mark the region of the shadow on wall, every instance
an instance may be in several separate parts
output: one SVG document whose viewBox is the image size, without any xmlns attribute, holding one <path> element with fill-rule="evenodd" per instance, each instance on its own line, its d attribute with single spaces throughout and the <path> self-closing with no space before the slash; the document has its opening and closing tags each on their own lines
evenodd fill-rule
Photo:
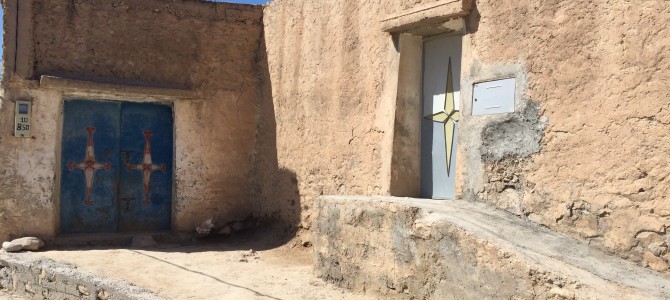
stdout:
<svg viewBox="0 0 670 300">
<path fill-rule="evenodd" d="M 277 152 L 277 126 L 272 91 L 272 85 L 269 70 L 265 38 L 264 33 L 260 40 L 260 45 L 257 56 L 257 70 L 261 84 L 259 91 L 259 113 L 257 125 L 256 147 L 252 164 L 252 197 L 255 201 L 253 214 L 267 221 L 281 226 L 286 234 L 286 242 L 296 235 L 301 223 L 301 202 L 296 172 L 280 167 Z"/>
<path fill-rule="evenodd" d="M 475 33 L 478 31 L 479 23 L 481 19 L 481 16 L 477 6 L 477 1 L 473 1 L 472 6 L 470 13 L 466 18 L 466 25 L 467 33 L 470 34 Z"/>
</svg>

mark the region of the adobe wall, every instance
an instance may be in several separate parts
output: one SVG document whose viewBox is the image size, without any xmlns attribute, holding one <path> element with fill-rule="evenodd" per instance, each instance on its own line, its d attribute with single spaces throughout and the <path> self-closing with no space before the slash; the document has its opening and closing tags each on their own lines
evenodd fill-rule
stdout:
<svg viewBox="0 0 670 300">
<path fill-rule="evenodd" d="M 70 1 L 51 0 L 37 1 L 19 0 L 19 50 L 15 61 L 12 55 L 11 34 L 6 35 L 4 91 L 0 113 L 0 191 L 0 239 L 29 234 L 49 239 L 57 232 L 58 210 L 59 134 L 62 100 L 77 97 L 139 101 L 158 101 L 173 105 L 175 117 L 175 198 L 173 214 L 175 230 L 190 231 L 207 219 L 223 224 L 227 222 L 246 218 L 251 212 L 249 205 L 249 180 L 256 127 L 258 88 L 256 57 L 262 30 L 262 8 L 257 6 L 189 1 L 147 1 L 143 0 L 111 1 L 98 0 Z M 20 139 L 12 136 L 14 101 L 19 97 L 33 99 L 33 139 Z M 116 88 L 101 92 L 96 85 L 75 89 L 46 87 L 38 81 L 44 75 L 111 84 Z M 10 11 L 16 11 L 16 2 L 5 1 L 5 31 L 10 32 L 15 21 Z M 127 91 L 124 86 L 137 86 Z"/>
<path fill-rule="evenodd" d="M 470 68 L 463 69 L 473 77 L 480 70 L 503 64 L 518 65 L 527 79 L 523 100 L 529 105 L 521 114 L 495 123 L 483 130 L 481 136 L 483 148 L 462 157 L 483 161 L 483 171 L 468 164 L 472 172 L 464 172 L 465 176 L 479 178 L 464 185 L 463 194 L 498 206 L 556 230 L 586 239 L 593 245 L 661 271 L 668 270 L 668 262 L 666 226 L 670 225 L 667 197 L 670 186 L 667 181 L 670 141 L 665 133 L 670 129 L 669 92 L 666 87 L 670 73 L 669 46 L 670 3 L 661 1 L 625 2 L 586 1 L 576 2 L 554 1 L 521 1 L 511 5 L 502 5 L 495 1 L 477 1 L 477 13 L 470 17 L 470 29 L 464 53 L 468 53 Z M 531 146 L 530 150 L 495 151 L 507 148 L 499 142 L 500 138 Z M 511 132 L 527 132 L 518 140 Z M 532 146 L 540 138 L 539 148 Z M 537 134 L 544 121 L 547 125 Z"/>
<path fill-rule="evenodd" d="M 485 202 L 558 231 L 590 241 L 592 245 L 660 271 L 668 270 L 666 226 L 670 224 L 667 202 L 668 142 L 667 134 L 670 117 L 667 84 L 670 75 L 668 55 L 670 4 L 662 1 L 624 2 L 587 1 L 575 2 L 529 0 L 508 2 L 477 0 L 467 18 L 463 49 L 461 127 L 459 134 L 457 192 L 463 199 Z M 260 127 L 261 142 L 257 152 L 255 189 L 266 213 L 287 217 L 303 228 L 312 227 L 315 196 L 332 194 L 417 196 L 411 188 L 394 191 L 394 172 L 403 173 L 403 159 L 411 158 L 418 146 L 400 143 L 418 131 L 418 120 L 410 125 L 400 109 L 419 97 L 403 93 L 403 83 L 398 80 L 403 58 L 402 36 L 395 38 L 382 30 L 381 21 L 399 5 L 382 1 L 319 1 L 275 0 L 264 9 L 265 37 L 269 65 L 261 116 L 272 118 Z M 517 77 L 516 113 L 491 116 L 472 116 L 472 83 L 508 76 Z M 276 155 L 258 158 L 272 146 L 276 146 Z M 399 146 L 405 147 L 400 160 L 393 159 Z M 290 183 L 292 187 L 279 194 L 275 188 Z M 410 174 L 417 167 L 409 162 Z"/>
<path fill-rule="evenodd" d="M 313 220 L 313 200 L 317 195 L 340 194 L 382 194 L 388 191 L 386 170 L 384 158 L 390 150 L 394 88 L 385 84 L 388 66 L 397 63 L 397 54 L 393 49 L 393 42 L 380 30 L 381 4 L 377 1 L 279 1 L 270 2 L 264 9 L 265 41 L 268 64 L 262 101 L 254 184 L 258 209 L 264 214 L 281 218 L 304 228 L 310 228 Z"/>
</svg>

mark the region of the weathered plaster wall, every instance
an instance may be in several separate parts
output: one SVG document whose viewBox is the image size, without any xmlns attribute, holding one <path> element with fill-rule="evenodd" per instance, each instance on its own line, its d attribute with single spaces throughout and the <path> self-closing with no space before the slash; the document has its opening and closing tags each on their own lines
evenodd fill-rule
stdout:
<svg viewBox="0 0 670 300">
<path fill-rule="evenodd" d="M 211 217 L 218 224 L 245 218 L 252 212 L 249 203 L 249 180 L 256 127 L 258 88 L 256 58 L 262 31 L 262 8 L 257 6 L 191 1 L 146 1 L 142 0 L 110 1 L 95 0 L 77 1 L 46 0 L 21 2 L 19 9 L 31 9 L 31 33 L 18 39 L 21 44 L 30 39 L 29 58 L 16 64 L 29 64 L 29 71 L 5 81 L 5 89 L 12 91 L 24 80 L 36 80 L 45 75 L 121 84 L 184 89 L 192 91 L 194 100 L 173 99 L 175 118 L 175 230 L 188 231 Z M 0 209 L 7 221 L 0 223 L 0 240 L 12 235 L 33 233 L 30 229 L 33 225 L 48 237 L 53 234 L 54 226 L 46 227 L 41 224 L 52 222 L 57 213 L 55 187 L 58 116 L 62 99 L 69 95 L 55 91 L 55 97 L 35 96 L 34 116 L 36 140 L 20 140 L 12 137 L 13 106 L 3 102 L 0 152 L 13 154 L 2 156 L 2 168 L 9 170 L 0 175 L 0 183 L 9 186 L 16 183 L 11 193 L 3 191 Z M 42 96 L 42 89 L 33 81 L 28 89 Z M 21 155 L 15 147 L 19 144 L 24 145 Z M 95 93 L 88 93 L 95 100 Z"/>
<path fill-rule="evenodd" d="M 478 0 L 467 20 L 467 33 L 464 37 L 462 122 L 458 155 L 458 193 L 465 199 L 483 201 L 572 236 L 586 239 L 595 246 L 661 271 L 668 270 L 666 228 L 670 223 L 667 205 L 668 184 L 667 179 L 668 125 L 670 119 L 667 84 L 670 75 L 668 58 L 670 5 L 667 1 L 611 2 L 594 0 L 577 2 L 532 0 L 516 1 Z M 403 166 L 392 162 L 393 145 L 408 146 L 393 139 L 400 136 L 395 107 L 398 90 L 399 47 L 390 35 L 380 31 L 379 22 L 388 11 L 395 11 L 398 5 L 381 1 L 319 1 L 276 0 L 265 9 L 265 38 L 269 66 L 262 118 L 272 118 L 269 136 L 276 148 L 271 164 L 258 163 L 255 170 L 274 168 L 288 172 L 292 186 L 289 196 L 273 197 L 272 187 L 280 185 L 276 175 L 262 175 L 255 185 L 265 212 L 280 215 L 299 204 L 303 207 L 301 219 L 304 228 L 311 225 L 313 197 L 322 194 L 389 194 L 392 170 Z M 517 77 L 517 113 L 504 115 L 472 117 L 472 83 L 508 76 Z"/>
<path fill-rule="evenodd" d="M 280 217 L 304 228 L 310 228 L 313 216 L 312 201 L 316 196 L 324 194 L 383 194 L 388 192 L 389 169 L 381 166 L 390 164 L 391 138 L 395 92 L 395 85 L 387 83 L 398 73 L 387 68 L 390 64 L 397 64 L 398 54 L 391 39 L 381 31 L 380 22 L 384 1 L 307 1 L 277 0 L 268 4 L 264 13 L 265 37 L 268 65 L 262 103 L 255 181 L 258 205 L 263 214 Z"/>
<path fill-rule="evenodd" d="M 49 238 L 53 237 L 55 223 L 54 204 L 55 174 L 57 159 L 55 133 L 58 125 L 60 105 L 58 93 L 53 92 L 20 90 L 10 91 L 4 90 L 0 101 L 0 175 L 0 239 L 5 240 L 10 236 L 23 235 L 29 235 Z M 34 120 L 31 124 L 34 138 L 13 138 L 14 114 L 14 103 L 8 100 L 16 97 L 33 100 L 33 108 L 32 115 Z"/>
<path fill-rule="evenodd" d="M 666 133 L 670 128 L 670 93 L 666 87 L 670 75 L 670 34 L 670 3 L 663 1 L 626 2 L 622 1 L 524 1 L 506 2 L 503 6 L 499 1 L 479 0 L 477 10 L 469 19 L 469 33 L 464 51 L 469 61 L 468 77 L 477 77 L 478 70 L 492 69 L 501 64 L 517 65 L 523 82 L 522 110 L 513 117 L 496 120 L 481 132 L 482 147 L 476 150 L 484 166 L 464 173 L 467 178 L 475 178 L 463 192 L 560 231 L 589 240 L 591 244 L 661 271 L 668 270 L 668 237 L 665 230 L 670 223 L 667 197 L 670 187 L 667 179 L 670 142 Z M 517 141 L 517 147 L 501 144 L 500 140 Z M 509 149 L 503 156 L 495 155 L 496 149 Z M 539 147 L 534 146 L 539 132 L 542 136 Z M 482 179 L 481 185 L 473 184 Z"/>
</svg>

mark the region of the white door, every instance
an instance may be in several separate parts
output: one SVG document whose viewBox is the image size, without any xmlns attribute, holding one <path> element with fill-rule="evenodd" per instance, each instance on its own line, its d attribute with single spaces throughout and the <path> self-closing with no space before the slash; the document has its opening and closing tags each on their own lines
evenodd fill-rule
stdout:
<svg viewBox="0 0 670 300">
<path fill-rule="evenodd" d="M 440 199 L 454 199 L 455 193 L 456 147 L 458 140 L 458 123 L 460 119 L 460 79 L 462 44 L 462 36 L 450 36 L 428 39 L 424 43 L 423 81 L 422 96 L 423 101 L 421 135 L 421 196 L 425 198 Z"/>
</svg>

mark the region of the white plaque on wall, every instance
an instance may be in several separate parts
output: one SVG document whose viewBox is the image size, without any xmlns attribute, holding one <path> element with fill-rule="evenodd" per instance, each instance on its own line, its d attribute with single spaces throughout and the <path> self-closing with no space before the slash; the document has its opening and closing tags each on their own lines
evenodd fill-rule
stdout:
<svg viewBox="0 0 670 300">
<path fill-rule="evenodd" d="M 515 111 L 515 77 L 506 79 L 484 82 L 474 84 L 473 101 L 473 110 L 472 115 L 486 115 L 504 113 L 510 113 Z"/>
</svg>

